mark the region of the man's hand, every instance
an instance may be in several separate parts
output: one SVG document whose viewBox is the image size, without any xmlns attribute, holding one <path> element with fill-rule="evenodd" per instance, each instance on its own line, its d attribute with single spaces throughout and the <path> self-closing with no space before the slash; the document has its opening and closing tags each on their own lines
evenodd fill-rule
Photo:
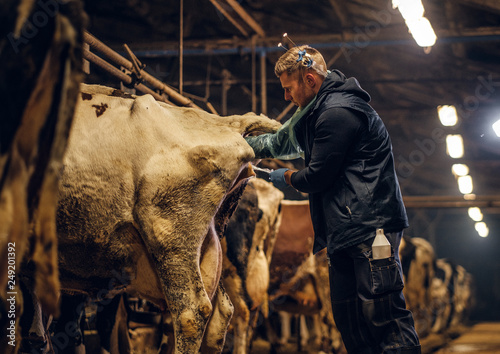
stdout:
<svg viewBox="0 0 500 354">
<path fill-rule="evenodd" d="M 274 186 L 279 189 L 284 189 L 290 185 L 290 183 L 286 183 L 290 181 L 291 173 L 292 175 L 293 171 L 289 169 L 285 168 L 281 168 L 274 171 L 270 173 L 270 177 L 269 177 Z"/>
</svg>

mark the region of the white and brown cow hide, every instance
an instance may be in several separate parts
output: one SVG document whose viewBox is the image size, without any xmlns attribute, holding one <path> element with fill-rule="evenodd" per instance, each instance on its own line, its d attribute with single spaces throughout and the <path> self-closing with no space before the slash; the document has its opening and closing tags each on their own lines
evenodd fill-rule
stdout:
<svg viewBox="0 0 500 354">
<path fill-rule="evenodd" d="M 433 317 L 432 332 L 439 333 L 443 331 L 447 328 L 453 312 L 453 288 L 454 272 L 453 265 L 445 259 L 437 259 L 436 264 L 436 275 L 433 280 L 431 286 L 432 296 L 430 306 L 433 312 Z"/>
<path fill-rule="evenodd" d="M 475 295 L 474 280 L 472 276 L 463 266 L 457 265 L 455 275 L 455 289 L 453 297 L 454 305 L 455 303 L 454 309 L 450 323 L 450 328 L 461 327 L 459 326 L 467 325 L 471 311 L 475 305 Z"/>
<path fill-rule="evenodd" d="M 268 313 L 269 266 L 276 236 L 281 221 L 280 204 L 284 196 L 282 192 L 276 188 L 272 184 L 261 179 L 252 179 L 248 184 L 235 211 L 230 220 L 222 244 L 224 256 L 223 267 L 223 283 L 235 309 L 228 335 L 227 347 L 235 354 L 248 353 L 259 312 L 260 310 L 265 318 Z"/>
<path fill-rule="evenodd" d="M 432 328 L 432 332 L 439 333 L 452 328 L 457 327 L 466 322 L 471 309 L 474 303 L 472 278 L 463 267 L 447 259 L 438 259 L 436 262 L 436 275 L 431 286 L 432 298 L 431 306 L 434 315 L 433 318 L 434 322 Z"/>
<path fill-rule="evenodd" d="M 333 352 L 339 354 L 347 353 L 340 332 L 336 326 L 331 305 L 331 300 L 328 262 L 326 249 L 325 249 L 315 254 L 315 282 L 322 306 L 318 314 L 314 315 L 314 330 L 320 349 L 326 352 L 333 349 Z"/>
<path fill-rule="evenodd" d="M 233 309 L 227 296 L 218 285 L 222 267 L 222 256 L 219 237 L 243 189 L 241 183 L 254 174 L 248 164 L 254 157 L 253 151 L 242 136 L 255 131 L 274 131 L 281 125 L 267 118 L 251 114 L 221 117 L 197 109 L 173 107 L 156 101 L 149 95 L 136 97 L 102 86 L 82 85 L 64 165 L 57 219 L 61 286 L 64 291 L 84 292 L 94 296 L 111 295 L 115 290 L 124 289 L 169 311 L 173 320 L 176 353 L 194 353 L 199 350 L 205 334 L 203 352 L 220 351 L 224 344 L 224 337 Z"/>
<path fill-rule="evenodd" d="M 21 317 L 22 296 L 19 286 L 21 262 L 27 258 L 31 259 L 36 275 L 35 291 L 45 311 L 57 315 L 57 298 L 59 291 L 57 264 L 56 213 L 58 182 L 80 83 L 83 77 L 82 66 L 82 36 L 86 16 L 79 0 L 60 1 L 6 0 L 0 2 L 0 104 L 2 111 L 0 122 L 0 268 L 0 299 L 6 299 L 6 288 L 16 293 L 16 321 Z M 15 347 L 3 345 L 5 328 L 2 317 L 0 321 L 1 327 L 0 351 L 5 352 Z M 16 330 L 18 336 L 15 348 L 19 348 L 19 337 L 22 331 Z M 7 272 L 8 266 L 15 274 Z"/>
<path fill-rule="evenodd" d="M 430 333 L 433 321 L 433 311 L 430 305 L 432 301 L 432 291 L 431 287 L 435 276 L 435 265 L 436 259 L 434 250 L 431 244 L 426 240 L 422 238 L 404 236 L 401 242 L 399 253 L 403 270 L 404 286 L 403 292 L 407 306 L 412 312 L 414 319 L 416 330 L 420 337 L 424 337 Z"/>
<path fill-rule="evenodd" d="M 343 344 L 339 333 L 335 325 L 331 309 L 327 260 L 325 252 L 321 252 L 316 255 L 312 253 L 314 234 L 309 208 L 309 202 L 305 200 L 283 200 L 282 205 L 282 221 L 276 240 L 271 262 L 270 306 L 274 311 L 279 311 L 281 324 L 281 334 L 279 338 L 271 327 L 269 334 L 273 346 L 278 347 L 286 343 L 290 336 L 290 314 L 299 315 L 301 342 L 302 346 L 311 345 L 320 350 L 342 350 Z M 305 321 L 306 317 L 311 321 Z M 312 323 L 306 327 L 307 323 Z"/>
<path fill-rule="evenodd" d="M 304 313 L 316 312 L 320 307 L 316 293 L 300 292 L 301 288 L 307 288 L 309 283 L 313 281 L 314 271 L 314 257 L 312 254 L 312 249 L 314 234 L 312 223 L 309 212 L 309 205 L 308 201 L 298 201 L 284 200 L 282 203 L 282 221 L 278 233 L 271 261 L 271 271 L 270 300 L 273 301 L 283 296 L 288 296 L 295 302 L 300 304 Z"/>
<path fill-rule="evenodd" d="M 441 333 L 453 327 L 459 327 L 465 323 L 474 301 L 471 277 L 462 266 L 456 265 L 445 259 L 437 259 L 432 245 L 426 240 L 422 238 L 405 236 L 401 242 L 400 253 L 405 283 L 404 294 L 408 308 L 412 311 L 416 329 L 420 337 L 423 338 L 432 333 Z"/>
</svg>

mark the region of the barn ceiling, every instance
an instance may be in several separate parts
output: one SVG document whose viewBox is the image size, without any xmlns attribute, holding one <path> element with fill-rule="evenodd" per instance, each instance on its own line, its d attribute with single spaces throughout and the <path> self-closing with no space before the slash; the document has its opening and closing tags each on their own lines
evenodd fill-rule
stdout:
<svg viewBox="0 0 500 354">
<path fill-rule="evenodd" d="M 306 1 L 288 0 L 274 1 L 252 0 L 184 0 L 170 1 L 110 0 L 105 2 L 88 0 L 85 5 L 89 18 L 88 31 L 124 56 L 123 42 L 127 44 L 146 66 L 146 70 L 164 82 L 180 90 L 203 109 L 208 101 L 220 114 L 241 114 L 252 110 L 276 118 L 287 108 L 279 82 L 273 73 L 274 63 L 283 52 L 277 45 L 285 31 L 296 44 L 308 44 L 321 50 L 330 66 L 341 70 L 348 76 L 355 76 L 372 97 L 372 105 L 379 113 L 391 134 L 400 182 L 405 197 L 422 196 L 462 198 L 451 170 L 452 163 L 467 163 L 474 182 L 474 193 L 481 198 L 499 201 L 500 171 L 500 138 L 495 136 L 491 126 L 500 116 L 500 2 L 496 0 L 422 0 L 426 15 L 438 36 L 437 44 L 427 50 L 416 45 L 398 10 L 392 9 L 391 0 L 326 0 Z M 452 215 L 452 223 L 462 220 L 470 232 L 475 233 L 473 223 L 467 216 L 467 209 L 439 209 L 423 217 L 420 209 L 410 210 L 414 223 L 414 233 L 438 233 L 443 224 L 432 226 L 432 220 L 446 220 L 442 215 Z M 455 160 L 447 156 L 444 138 L 448 134 L 462 134 L 466 153 L 462 159 Z M 436 107 L 444 104 L 454 104 L 459 112 L 459 125 L 445 128 L 439 123 Z M 499 236 L 498 209 L 485 204 L 483 210 L 491 232 Z M 117 86 L 117 80 L 92 68 L 87 81 Z M 179 55 L 182 17 L 182 61 Z"/>
<path fill-rule="evenodd" d="M 455 179 L 450 170 L 453 161 L 446 154 L 443 138 L 448 133 L 462 134 L 465 144 L 465 156 L 461 161 L 469 165 L 475 184 L 474 192 L 479 195 L 499 194 L 496 187 L 500 185 L 500 139 L 494 135 L 491 124 L 500 117 L 500 2 L 493 0 L 423 0 L 426 13 L 439 39 L 429 52 L 416 45 L 398 10 L 392 9 L 391 0 L 362 0 L 352 1 L 330 0 L 306 1 L 285 0 L 279 1 L 183 0 L 183 50 L 182 65 L 179 59 L 180 27 L 180 1 L 111 0 L 106 2 L 86 1 L 86 10 L 89 15 L 89 32 L 117 51 L 124 53 L 123 42 L 127 44 L 146 66 L 146 70 L 168 84 L 178 88 L 181 75 L 183 92 L 202 108 L 206 107 L 204 100 L 210 102 L 220 114 L 240 114 L 253 110 L 276 118 L 287 106 L 279 82 L 273 73 L 274 62 L 284 52 L 277 46 L 285 31 L 296 44 L 309 44 L 321 50 L 326 60 L 349 76 L 355 76 L 372 96 L 372 104 L 378 111 L 391 133 L 403 191 L 407 195 L 447 195 L 460 196 Z M 459 110 L 460 122 L 457 127 L 443 127 L 438 120 L 436 106 L 453 103 Z M 265 107 L 262 106 L 262 79 L 266 82 Z M 91 75 L 88 80 L 114 80 Z M 252 91 L 255 98 L 252 106 Z"/>
</svg>

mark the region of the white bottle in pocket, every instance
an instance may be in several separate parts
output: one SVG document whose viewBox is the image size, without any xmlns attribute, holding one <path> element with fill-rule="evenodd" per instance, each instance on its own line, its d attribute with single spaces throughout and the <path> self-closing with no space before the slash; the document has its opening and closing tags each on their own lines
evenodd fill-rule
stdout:
<svg viewBox="0 0 500 354">
<path fill-rule="evenodd" d="M 384 229 L 377 229 L 376 231 L 376 235 L 374 241 L 372 245 L 372 257 L 374 260 L 381 259 L 389 258 L 391 255 L 391 246 L 387 238 L 384 233 Z"/>
</svg>

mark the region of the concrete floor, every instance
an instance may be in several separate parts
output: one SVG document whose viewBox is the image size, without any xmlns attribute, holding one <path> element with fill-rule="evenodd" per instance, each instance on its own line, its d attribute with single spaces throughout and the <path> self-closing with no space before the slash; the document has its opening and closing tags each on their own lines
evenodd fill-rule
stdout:
<svg viewBox="0 0 500 354">
<path fill-rule="evenodd" d="M 444 334 L 436 334 L 430 335 L 421 340 L 423 354 L 500 354 L 500 322 L 492 323 L 480 323 L 466 327 L 458 328 L 451 332 Z M 297 347 L 297 343 L 291 342 L 278 350 L 277 354 L 318 354 L 317 350 L 312 350 L 308 348 L 304 348 L 299 351 Z M 252 347 L 251 354 L 270 354 L 270 346 L 268 342 L 257 338 L 253 343 Z"/>
<path fill-rule="evenodd" d="M 500 322 L 490 322 L 488 323 L 480 323 L 465 327 L 457 328 L 445 334 L 433 334 L 421 339 L 422 350 L 422 354 L 500 354 Z M 273 353 L 280 354 L 315 354 L 324 353 L 307 347 L 299 350 L 296 342 L 296 338 L 291 338 L 290 342 L 278 349 Z M 257 337 L 253 342 L 250 354 L 270 354 L 271 350 L 269 342 Z M 98 352 L 98 342 L 94 343 L 92 333 L 88 332 L 85 337 L 86 339 L 87 352 L 92 353 Z M 136 353 L 152 353 L 156 350 L 146 351 L 142 348 Z"/>
<path fill-rule="evenodd" d="M 454 353 L 469 354 L 496 354 L 500 353 L 500 323 L 496 322 L 492 323 L 481 323 L 474 325 L 457 338 L 453 340 L 444 347 L 435 352 L 437 354 L 450 354 Z"/>
</svg>

